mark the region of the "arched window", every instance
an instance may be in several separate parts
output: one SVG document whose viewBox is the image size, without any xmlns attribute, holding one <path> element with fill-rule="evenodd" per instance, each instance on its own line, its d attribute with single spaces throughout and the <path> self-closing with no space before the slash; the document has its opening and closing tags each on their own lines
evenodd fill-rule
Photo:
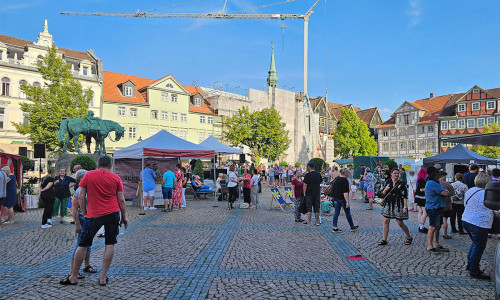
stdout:
<svg viewBox="0 0 500 300">
<path fill-rule="evenodd" d="M 38 55 L 37 58 L 37 62 L 36 62 L 39 67 L 43 62 L 43 58 L 42 55 Z"/>
<path fill-rule="evenodd" d="M 19 98 L 26 99 L 26 95 L 24 91 L 20 88 L 24 85 L 28 85 L 27 81 L 25 80 L 20 80 L 19 83 Z"/>
<path fill-rule="evenodd" d="M 1 81 L 2 85 L 1 94 L 3 96 L 10 96 L 10 79 L 6 77 L 3 77 Z"/>
<path fill-rule="evenodd" d="M 33 85 L 35 87 L 41 87 L 41 84 L 38 82 L 34 82 Z"/>
</svg>

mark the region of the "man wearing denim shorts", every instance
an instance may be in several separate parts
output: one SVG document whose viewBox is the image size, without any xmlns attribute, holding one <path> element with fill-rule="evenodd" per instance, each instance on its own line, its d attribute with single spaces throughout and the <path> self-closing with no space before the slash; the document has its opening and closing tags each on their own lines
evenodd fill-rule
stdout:
<svg viewBox="0 0 500 300">
<path fill-rule="evenodd" d="M 162 191 L 165 207 L 163 211 L 165 212 L 170 211 L 172 211 L 172 207 L 173 203 L 172 199 L 173 189 L 173 185 L 175 178 L 175 174 L 170 170 L 170 166 L 167 166 L 167 171 L 163 174 L 162 187 Z"/>
<path fill-rule="evenodd" d="M 428 180 L 425 187 L 425 191 L 426 201 L 425 206 L 428 218 L 429 218 L 428 243 L 427 250 L 433 254 L 438 254 L 441 252 L 449 252 L 449 249 L 445 248 L 439 244 L 439 234 L 441 226 L 443 223 L 443 209 L 445 206 L 445 196 L 449 195 L 449 193 L 443 185 L 439 181 L 439 172 L 437 168 L 433 167 L 429 167 L 427 170 L 428 174 Z"/>
<path fill-rule="evenodd" d="M 123 186 L 120 177 L 110 171 L 111 167 L 111 158 L 107 156 L 99 157 L 98 170 L 87 172 L 80 183 L 79 203 L 82 213 L 85 217 L 79 244 L 74 257 L 74 261 L 71 274 L 62 284 L 67 285 L 76 285 L 78 282 L 78 273 L 87 251 L 87 248 L 92 245 L 93 239 L 101 226 L 104 226 L 105 232 L 105 248 L 103 258 L 102 270 L 99 277 L 99 285 L 106 285 L 108 279 L 106 275 L 111 264 L 114 253 L 114 246 L 117 242 L 117 237 L 121 224 L 128 228 L 128 220 L 126 214 L 126 208 L 125 199 L 123 193 Z"/>
<path fill-rule="evenodd" d="M 150 164 L 146 164 L 145 169 L 140 172 L 140 179 L 142 182 L 142 186 L 144 202 L 144 210 L 157 210 L 154 206 L 155 179 L 157 175 L 156 174 L 150 167 Z M 148 205 L 148 200 L 149 198 L 150 206 L 148 206 Z"/>
</svg>

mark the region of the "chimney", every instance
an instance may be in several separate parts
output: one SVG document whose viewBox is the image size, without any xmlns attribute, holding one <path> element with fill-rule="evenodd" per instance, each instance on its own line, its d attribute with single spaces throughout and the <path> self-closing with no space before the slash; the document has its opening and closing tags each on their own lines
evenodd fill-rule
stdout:
<svg viewBox="0 0 500 300">
<path fill-rule="evenodd" d="M 430 94 L 430 98 L 434 98 L 434 93 L 431 92 Z"/>
</svg>

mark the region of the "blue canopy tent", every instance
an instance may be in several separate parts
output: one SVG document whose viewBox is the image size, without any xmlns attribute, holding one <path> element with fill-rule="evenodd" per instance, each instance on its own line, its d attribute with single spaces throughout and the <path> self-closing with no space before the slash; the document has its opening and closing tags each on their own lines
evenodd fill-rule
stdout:
<svg viewBox="0 0 500 300">
<path fill-rule="evenodd" d="M 335 162 L 340 165 L 353 164 L 353 160 L 354 161 L 351 157 L 351 159 L 340 159 L 333 162 Z"/>
<path fill-rule="evenodd" d="M 497 160 L 482 156 L 470 150 L 466 147 L 461 144 L 459 144 L 451 149 L 437 155 L 423 159 L 424 166 L 432 165 L 437 163 L 441 164 L 445 163 L 458 164 L 468 164 L 472 162 L 477 164 L 490 165 L 497 165 Z"/>
<path fill-rule="evenodd" d="M 226 145 L 217 140 L 216 138 L 211 135 L 210 135 L 206 140 L 199 144 L 201 146 L 207 149 L 212 150 L 217 154 L 239 154 L 243 152 L 243 150 L 238 148 L 234 148 Z"/>
</svg>

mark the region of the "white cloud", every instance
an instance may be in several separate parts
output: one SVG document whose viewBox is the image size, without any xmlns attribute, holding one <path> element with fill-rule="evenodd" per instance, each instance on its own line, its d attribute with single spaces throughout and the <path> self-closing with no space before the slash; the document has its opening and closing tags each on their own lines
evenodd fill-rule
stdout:
<svg viewBox="0 0 500 300">
<path fill-rule="evenodd" d="M 409 14 L 410 20 L 410 26 L 414 26 L 416 25 L 420 22 L 420 18 L 422 13 L 421 0 L 409 0 L 409 4 L 410 8 L 407 11 L 408 16 Z"/>
<path fill-rule="evenodd" d="M 2 7 L 1 10 L 3 12 L 8 12 L 20 10 L 30 8 L 37 6 L 41 4 L 40 2 L 28 2 L 26 3 L 19 3 L 12 5 L 7 5 Z"/>
<path fill-rule="evenodd" d="M 380 110 L 382 111 L 380 112 L 385 113 L 391 113 L 392 111 L 388 108 L 384 108 Z"/>
</svg>

